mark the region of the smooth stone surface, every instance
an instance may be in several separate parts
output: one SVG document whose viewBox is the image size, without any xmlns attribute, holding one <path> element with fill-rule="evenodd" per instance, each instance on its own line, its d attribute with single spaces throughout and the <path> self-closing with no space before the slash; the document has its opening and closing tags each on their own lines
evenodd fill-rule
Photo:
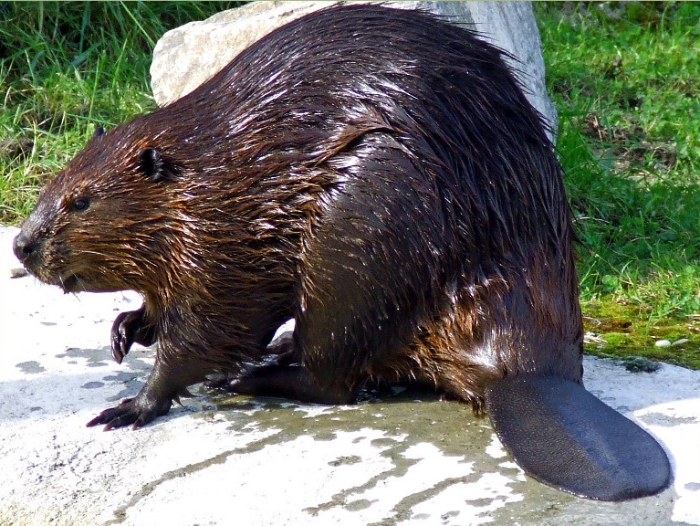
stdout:
<svg viewBox="0 0 700 526">
<path fill-rule="evenodd" d="M 138 308 L 141 300 L 133 293 L 64 295 L 58 288 L 40 284 L 32 277 L 10 279 L 10 270 L 19 266 L 10 249 L 16 229 L 0 227 L 0 524 L 13 526 L 178 525 L 314 526 L 399 525 L 633 525 L 637 526 L 700 525 L 700 372 L 667 365 L 652 373 L 630 373 L 614 361 L 585 357 L 586 385 L 592 393 L 651 432 L 671 456 L 675 477 L 671 488 L 657 496 L 621 503 L 604 503 L 578 499 L 527 478 L 505 453 L 487 420 L 473 417 L 469 407 L 411 391 L 350 406 L 326 407 L 244 397 L 228 397 L 194 386 L 195 396 L 154 423 L 135 432 L 128 429 L 105 432 L 84 425 L 100 411 L 137 392 L 151 368 L 154 350 L 135 347 L 120 366 L 112 361 L 108 345 L 111 323 L 119 311 Z"/>
<path fill-rule="evenodd" d="M 219 13 L 203 21 L 192 22 L 167 32 L 156 44 L 151 70 L 151 81 L 154 97 L 158 105 L 162 106 L 187 94 L 221 69 L 243 50 L 272 30 L 310 12 L 330 5 L 335 2 L 299 2 L 250 2 L 242 7 Z M 557 113 L 545 91 L 545 74 L 538 28 L 529 2 L 387 2 L 390 7 L 409 9 L 425 9 L 458 23 L 466 24 L 481 32 L 485 39 L 516 57 L 516 62 L 510 61 L 526 89 L 529 100 L 556 131 Z"/>
</svg>

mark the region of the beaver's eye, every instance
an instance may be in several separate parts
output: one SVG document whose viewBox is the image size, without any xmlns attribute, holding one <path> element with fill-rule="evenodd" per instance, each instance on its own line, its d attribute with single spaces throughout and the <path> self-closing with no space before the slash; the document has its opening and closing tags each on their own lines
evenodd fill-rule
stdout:
<svg viewBox="0 0 700 526">
<path fill-rule="evenodd" d="M 74 211 L 80 212 L 84 211 L 89 207 L 90 203 L 89 199 L 84 197 L 79 197 L 73 201 L 72 207 Z"/>
</svg>

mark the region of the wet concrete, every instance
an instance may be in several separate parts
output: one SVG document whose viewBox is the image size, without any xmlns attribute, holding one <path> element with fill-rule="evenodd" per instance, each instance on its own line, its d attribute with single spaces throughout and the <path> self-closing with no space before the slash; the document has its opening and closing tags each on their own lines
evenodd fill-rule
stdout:
<svg viewBox="0 0 700 526">
<path fill-rule="evenodd" d="M 669 452 L 674 468 L 674 484 L 660 495 L 625 503 L 602 503 L 575 498 L 527 478 L 505 453 L 487 420 L 474 417 L 468 407 L 419 391 L 395 389 L 352 406 L 326 407 L 227 395 L 198 386 L 192 390 L 196 396 L 140 431 L 120 430 L 107 433 L 84 425 L 101 410 L 138 391 L 152 366 L 153 350 L 136 347 L 119 366 L 110 359 L 109 328 L 118 311 L 137 309 L 141 300 L 133 293 L 66 295 L 29 277 L 10 279 L 10 269 L 19 266 L 9 250 L 13 229 L 0 229 L 0 474 L 0 525 L 263 525 L 561 525 L 662 525 L 700 523 L 700 373 L 666 365 L 651 373 L 631 373 L 618 363 L 586 357 L 586 385 L 594 394 L 650 431 Z"/>
</svg>

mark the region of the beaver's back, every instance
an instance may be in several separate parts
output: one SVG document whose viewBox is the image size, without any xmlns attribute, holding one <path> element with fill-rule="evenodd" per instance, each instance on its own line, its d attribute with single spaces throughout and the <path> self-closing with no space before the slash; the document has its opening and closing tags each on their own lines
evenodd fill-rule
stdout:
<svg viewBox="0 0 700 526">
<path fill-rule="evenodd" d="M 291 23 L 265 37 L 240 54 L 226 68 L 195 91 L 152 115 L 154 131 L 170 144 L 169 153 L 180 162 L 199 168 L 195 174 L 214 181 L 219 175 L 231 181 L 227 191 L 274 200 L 276 192 L 287 198 L 286 189 L 304 196 L 310 190 L 339 188 L 345 179 L 322 169 L 336 154 L 354 148 L 367 133 L 389 133 L 421 160 L 426 185 L 440 202 L 441 217 L 435 217 L 458 243 L 459 259 L 469 265 L 484 265 L 484 258 L 520 254 L 526 258 L 531 245 L 555 254 L 574 239 L 560 171 L 539 116 L 527 101 L 504 62 L 502 52 L 477 39 L 475 33 L 424 13 L 360 5 L 327 9 Z M 406 184 L 401 169 L 390 175 L 396 185 Z"/>
</svg>

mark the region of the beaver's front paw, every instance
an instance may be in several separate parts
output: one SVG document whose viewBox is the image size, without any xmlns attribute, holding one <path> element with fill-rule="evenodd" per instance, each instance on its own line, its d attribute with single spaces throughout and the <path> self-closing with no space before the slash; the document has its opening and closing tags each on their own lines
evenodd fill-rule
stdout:
<svg viewBox="0 0 700 526">
<path fill-rule="evenodd" d="M 105 410 L 87 424 L 88 427 L 105 424 L 105 431 L 133 424 L 132 428 L 137 429 L 145 425 L 154 420 L 158 416 L 166 415 L 172 406 L 172 402 L 170 399 L 162 400 L 148 400 L 140 393 L 135 398 L 123 400 L 118 406 L 111 408 Z"/>
<path fill-rule="evenodd" d="M 133 343 L 136 342 L 146 346 L 152 345 L 155 340 L 155 332 L 152 326 L 148 325 L 145 319 L 145 307 L 142 307 L 135 311 L 122 312 L 118 315 L 113 324 L 111 331 L 111 343 L 113 358 L 117 363 L 121 363 L 123 359 L 129 351 Z"/>
</svg>

